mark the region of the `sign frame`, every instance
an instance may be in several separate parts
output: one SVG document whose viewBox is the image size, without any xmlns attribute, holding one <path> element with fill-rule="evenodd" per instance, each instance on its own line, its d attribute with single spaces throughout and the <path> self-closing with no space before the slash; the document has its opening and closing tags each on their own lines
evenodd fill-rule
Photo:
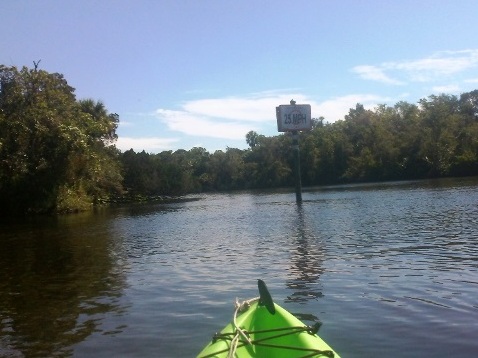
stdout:
<svg viewBox="0 0 478 358">
<path fill-rule="evenodd" d="M 276 114 L 278 131 L 281 132 L 308 131 L 312 129 L 311 107 L 310 104 L 293 104 L 289 105 L 279 105 L 276 109 Z"/>
</svg>

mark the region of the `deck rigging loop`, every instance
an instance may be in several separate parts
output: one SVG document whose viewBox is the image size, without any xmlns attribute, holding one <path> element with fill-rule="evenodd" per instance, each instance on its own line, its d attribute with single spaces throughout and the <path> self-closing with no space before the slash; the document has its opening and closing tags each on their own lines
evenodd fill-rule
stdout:
<svg viewBox="0 0 478 358">
<path fill-rule="evenodd" d="M 313 357 L 325 357 L 334 358 L 334 352 L 329 350 L 321 350 L 313 348 L 309 348 L 283 345 L 270 343 L 266 342 L 289 335 L 298 334 L 304 332 L 311 334 L 315 334 L 320 326 L 320 323 L 313 326 L 303 326 L 287 327 L 264 330 L 249 331 L 241 329 L 242 334 L 240 334 L 237 330 L 233 333 L 216 333 L 213 339 L 216 341 L 221 339 L 230 341 L 230 345 L 228 349 L 214 353 L 211 357 L 221 353 L 228 352 L 228 358 L 234 358 L 237 349 L 250 344 L 252 345 L 268 347 L 294 351 L 300 351 L 306 353 L 306 354 L 300 358 Z M 273 332 L 278 333 L 275 335 L 263 338 L 250 340 L 250 335 L 254 335 Z M 248 339 L 245 341 L 241 339 L 243 333 Z M 207 358 L 208 356 L 201 358 Z"/>
</svg>

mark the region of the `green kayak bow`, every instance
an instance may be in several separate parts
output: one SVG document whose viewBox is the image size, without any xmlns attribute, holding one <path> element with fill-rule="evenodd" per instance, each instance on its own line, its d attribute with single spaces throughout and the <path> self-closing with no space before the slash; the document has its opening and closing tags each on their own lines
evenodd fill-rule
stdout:
<svg viewBox="0 0 478 358">
<path fill-rule="evenodd" d="M 198 358 L 242 357 L 281 358 L 320 357 L 333 357 L 340 358 L 338 354 L 316 334 L 321 324 L 310 326 L 306 325 L 286 310 L 274 302 L 263 280 L 258 280 L 258 285 L 260 297 L 237 303 L 233 319 L 220 333 L 216 333 L 210 343 L 199 353 Z"/>
</svg>

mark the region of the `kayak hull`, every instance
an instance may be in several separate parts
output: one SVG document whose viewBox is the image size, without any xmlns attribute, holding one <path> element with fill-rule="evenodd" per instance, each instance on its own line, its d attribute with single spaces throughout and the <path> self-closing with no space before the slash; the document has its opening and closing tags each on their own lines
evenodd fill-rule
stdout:
<svg viewBox="0 0 478 358">
<path fill-rule="evenodd" d="M 251 357 L 295 358 L 302 357 L 340 357 L 337 353 L 310 328 L 282 307 L 274 303 L 275 313 L 271 313 L 267 308 L 256 301 L 250 304 L 249 308 L 236 317 L 236 326 L 247 332 L 246 337 L 239 334 L 237 346 L 233 348 L 233 337 L 238 333 L 233 323 L 228 324 L 199 354 L 197 358 L 217 357 L 227 357 L 233 349 L 236 351 L 234 357 L 242 358 Z"/>
</svg>

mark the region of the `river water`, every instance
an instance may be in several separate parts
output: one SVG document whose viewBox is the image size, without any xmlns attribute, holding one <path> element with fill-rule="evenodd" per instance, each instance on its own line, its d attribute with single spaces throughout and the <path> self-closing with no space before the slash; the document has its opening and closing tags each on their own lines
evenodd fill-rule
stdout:
<svg viewBox="0 0 478 358">
<path fill-rule="evenodd" d="M 257 297 L 256 279 L 264 279 L 275 301 L 308 323 L 320 320 L 323 324 L 319 334 L 344 357 L 426 357 L 443 356 L 478 357 L 478 178 L 447 180 L 304 188 L 302 205 L 296 205 L 294 191 L 247 192 L 199 195 L 191 201 L 164 205 L 139 205 L 99 210 L 95 213 L 49 218 L 42 217 L 0 222 L 0 357 L 194 357 L 216 332 L 231 319 L 235 299 Z"/>
</svg>

